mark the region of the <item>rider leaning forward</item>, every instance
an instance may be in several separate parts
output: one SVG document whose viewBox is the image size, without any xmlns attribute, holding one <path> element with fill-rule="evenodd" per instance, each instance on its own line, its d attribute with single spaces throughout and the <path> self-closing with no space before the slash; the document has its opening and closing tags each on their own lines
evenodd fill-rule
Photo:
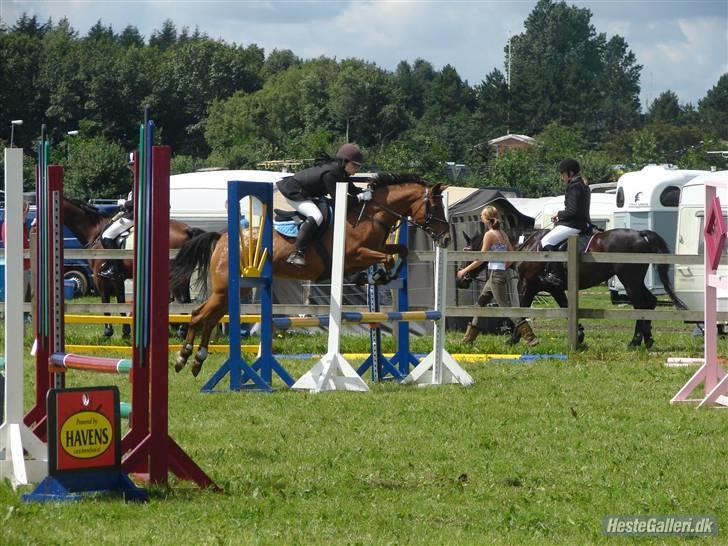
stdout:
<svg viewBox="0 0 728 546">
<path fill-rule="evenodd" d="M 565 197 L 565 208 L 552 217 L 555 227 L 541 239 L 541 244 L 544 251 L 555 250 L 560 243 L 572 235 L 576 235 L 588 229 L 591 224 L 589 211 L 590 207 L 590 189 L 581 176 L 579 163 L 573 159 L 565 159 L 558 165 L 561 181 L 566 184 Z M 541 283 L 548 287 L 561 288 L 565 285 L 561 273 L 563 269 L 559 263 L 553 262 L 548 262 L 540 279 Z"/>
<path fill-rule="evenodd" d="M 307 218 L 300 226 L 293 252 L 287 258 L 287 263 L 304 268 L 307 264 L 305 255 L 307 247 L 315 237 L 324 219 L 322 213 L 312 199 L 326 195 L 335 196 L 337 181 L 347 181 L 358 172 L 363 162 L 363 154 L 356 144 L 347 143 L 340 147 L 335 158 L 327 157 L 313 166 L 296 173 L 277 182 L 277 188 L 292 207 Z M 349 197 L 356 196 L 359 202 L 371 200 L 371 191 L 363 191 L 349 181 L 348 188 Z"/>
</svg>

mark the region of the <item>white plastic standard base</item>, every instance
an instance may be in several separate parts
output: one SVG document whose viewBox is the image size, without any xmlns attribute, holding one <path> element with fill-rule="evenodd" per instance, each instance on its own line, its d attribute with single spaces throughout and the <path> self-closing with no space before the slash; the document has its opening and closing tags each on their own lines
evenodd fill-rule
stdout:
<svg viewBox="0 0 728 546">
<path fill-rule="evenodd" d="M 475 383 L 473 379 L 457 362 L 447 351 L 443 351 L 440 356 L 441 361 L 439 364 L 440 373 L 437 373 L 436 358 L 435 350 L 426 356 L 411 372 L 404 380 L 404 383 L 413 383 L 422 387 L 426 386 L 448 384 L 459 384 L 465 386 L 469 386 Z"/>
<path fill-rule="evenodd" d="M 367 385 L 340 353 L 327 353 L 315 364 L 313 368 L 301 377 L 291 388 L 298 390 L 307 390 L 314 393 L 337 390 L 366 392 L 370 390 Z"/>
<path fill-rule="evenodd" d="M 9 479 L 13 488 L 40 482 L 48 475 L 48 469 L 47 450 L 45 444 L 39 440 L 35 434 L 23 424 L 11 423 L 5 423 L 0 429 L 0 477 Z M 29 458 L 26 459 L 25 451 L 27 451 Z"/>
</svg>

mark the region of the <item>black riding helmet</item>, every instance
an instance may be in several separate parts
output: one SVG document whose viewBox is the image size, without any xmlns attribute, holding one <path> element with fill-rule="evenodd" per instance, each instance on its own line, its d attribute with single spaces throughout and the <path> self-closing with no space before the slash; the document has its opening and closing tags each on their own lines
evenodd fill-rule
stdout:
<svg viewBox="0 0 728 546">
<path fill-rule="evenodd" d="M 580 164 L 575 160 L 570 158 L 562 160 L 559 164 L 558 169 L 559 173 L 571 173 L 576 174 L 580 173 Z"/>
<path fill-rule="evenodd" d="M 357 145 L 350 143 L 348 143 L 341 146 L 337 152 L 336 157 L 341 160 L 348 161 L 361 165 L 364 159 L 363 155 L 361 151 Z"/>
</svg>

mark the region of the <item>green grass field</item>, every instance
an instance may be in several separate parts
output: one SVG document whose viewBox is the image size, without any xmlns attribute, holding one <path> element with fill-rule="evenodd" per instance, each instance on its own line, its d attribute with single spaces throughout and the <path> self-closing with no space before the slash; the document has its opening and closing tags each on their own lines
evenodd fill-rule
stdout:
<svg viewBox="0 0 728 546">
<path fill-rule="evenodd" d="M 654 350 L 626 350 L 634 324 L 614 321 L 585 321 L 588 345 L 565 361 L 545 360 L 530 363 L 464 362 L 464 366 L 477 382 L 470 388 L 451 386 L 422 389 L 391 384 L 374 385 L 370 393 L 327 393 L 313 395 L 283 390 L 270 395 L 253 393 L 199 394 L 201 383 L 224 359 L 213 355 L 198 380 L 186 372 L 170 375 L 170 429 L 172 435 L 224 491 L 220 493 L 206 492 L 174 479 L 170 490 L 153 489 L 148 505 L 134 505 L 103 498 L 68 504 L 25 505 L 7 483 L 0 486 L 0 544 L 235 544 L 239 543 L 306 544 L 577 544 L 639 541 L 647 544 L 684 543 L 686 538 L 612 538 L 602 534 L 602 517 L 611 514 L 646 515 L 716 515 L 719 526 L 728 523 L 728 483 L 725 472 L 727 421 L 721 410 L 697 410 L 692 405 L 670 406 L 669 401 L 694 370 L 662 366 L 667 356 L 702 356 L 702 339 L 691 336 L 692 327 L 675 321 L 654 324 Z M 538 320 L 533 327 L 543 342 L 532 352 L 566 352 L 565 321 Z M 326 335 L 292 335 L 274 340 L 276 352 L 325 352 Z M 472 349 L 458 344 L 462 333 L 450 332 L 446 344 L 450 352 L 506 352 L 502 337 L 481 336 Z M 129 385 L 111 376 L 75 375 L 68 385 L 119 384 L 125 399 Z M 69 327 L 68 342 L 108 343 L 99 338 L 97 327 Z M 366 338 L 345 336 L 341 350 L 354 352 L 366 349 Z M 298 378 L 314 361 L 284 360 L 284 364 Z M 431 337 L 413 340 L 414 352 L 428 352 Z M 604 304 L 602 295 L 583 294 L 582 305 Z M 26 404 L 30 405 L 32 361 L 27 359 Z M 722 527 L 718 536 L 699 540 L 711 544 L 726 544 Z M 720 340 L 722 354 L 728 342 Z"/>
</svg>

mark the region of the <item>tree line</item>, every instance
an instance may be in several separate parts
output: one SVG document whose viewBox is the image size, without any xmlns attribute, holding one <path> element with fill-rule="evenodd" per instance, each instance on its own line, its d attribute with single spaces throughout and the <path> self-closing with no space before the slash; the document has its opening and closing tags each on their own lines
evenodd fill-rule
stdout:
<svg viewBox="0 0 728 546">
<path fill-rule="evenodd" d="M 173 172 L 188 172 L 202 167 L 255 168 L 264 161 L 297 159 L 305 164 L 321 150 L 332 152 L 345 140 L 357 142 L 366 153 L 368 168 L 415 172 L 432 181 L 446 181 L 445 162 L 467 164 L 466 174 L 455 180 L 458 185 L 516 187 L 530 198 L 559 192 L 559 183 L 553 167 L 565 156 L 578 157 L 592 183 L 612 179 L 620 169 L 638 169 L 648 163 L 672 163 L 684 168 L 728 167 L 725 160 L 705 152 L 725 149 L 728 136 L 728 74 L 716 75 L 716 83 L 697 104 L 680 104 L 674 91 L 664 90 L 642 115 L 639 98 L 641 67 L 623 37 L 599 34 L 591 22 L 591 11 L 552 0 L 540 0 L 524 22 L 525 31 L 511 38 L 510 48 L 504 47 L 504 70 L 494 69 L 478 83 L 465 82 L 451 64 L 436 70 L 428 60 L 403 61 L 392 71 L 365 60 L 322 57 L 305 61 L 289 50 L 266 51 L 254 44 L 244 46 L 213 39 L 198 29 L 178 28 L 168 19 L 146 39 L 131 25 L 118 32 L 99 21 L 82 37 L 66 19 L 42 22 L 25 14 L 13 23 L 0 21 L 0 141 L 10 141 L 10 119 L 24 119 L 24 126 L 15 128 L 14 143 L 29 150 L 27 182 L 32 185 L 32 147 L 42 124 L 47 124 L 53 145 L 52 161 L 66 165 L 68 191 L 78 197 L 117 197 L 129 189 L 126 154 L 136 146 L 139 123 L 147 106 L 159 127 L 156 139 L 173 147 Z M 495 156 L 487 141 L 510 132 L 535 137 L 536 146 Z"/>
</svg>

